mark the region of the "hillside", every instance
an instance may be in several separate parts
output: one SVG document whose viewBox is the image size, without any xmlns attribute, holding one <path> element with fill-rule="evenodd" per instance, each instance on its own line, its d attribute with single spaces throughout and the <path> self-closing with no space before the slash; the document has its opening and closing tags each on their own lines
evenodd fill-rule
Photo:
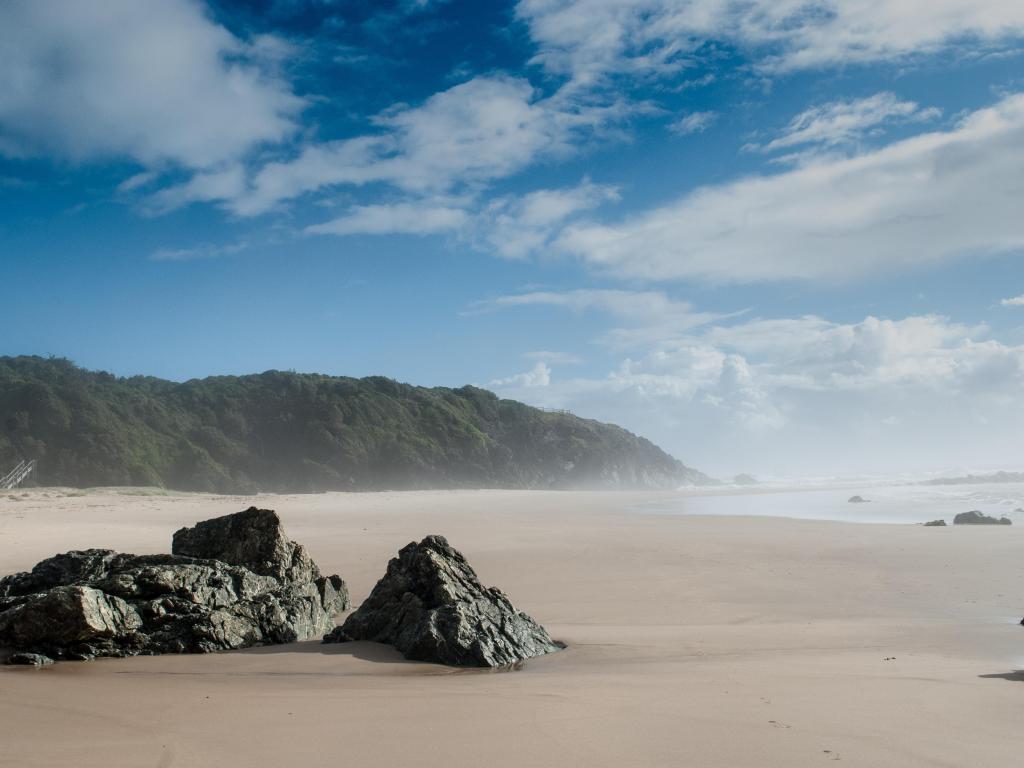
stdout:
<svg viewBox="0 0 1024 768">
<path fill-rule="evenodd" d="M 378 376 L 361 379 L 271 371 L 257 375 L 215 377 L 179 383 L 148 377 L 119 378 L 107 373 L 86 371 L 66 360 L 31 357 L 0 357 L 0 469 L 25 458 L 39 459 L 35 482 L 44 486 L 151 485 L 176 489 L 227 493 L 424 488 L 659 488 L 713 481 L 682 464 L 650 442 L 616 426 L 561 413 L 545 412 L 471 386 L 456 389 L 415 387 Z"/>
</svg>

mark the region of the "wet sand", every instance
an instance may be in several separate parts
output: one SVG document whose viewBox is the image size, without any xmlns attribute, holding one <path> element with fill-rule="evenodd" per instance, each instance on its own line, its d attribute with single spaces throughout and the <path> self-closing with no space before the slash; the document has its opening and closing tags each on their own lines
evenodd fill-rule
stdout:
<svg viewBox="0 0 1024 768">
<path fill-rule="evenodd" d="M 42 490 L 0 500 L 0 574 L 23 569 L 58 551 L 99 546 L 140 553 L 167 551 L 175 528 L 256 503 L 280 511 L 290 537 L 307 545 L 324 571 L 343 574 L 358 604 L 400 546 L 429 533 L 441 533 L 466 554 L 485 583 L 499 586 L 570 648 L 510 672 L 464 671 L 407 662 L 388 648 L 363 643 L 323 646 L 314 642 L 225 654 L 66 663 L 43 669 L 0 668 L 0 766 L 204 767 L 209 766 L 616 766 L 862 766 L 1009 766 L 1019 762 L 1024 701 L 1024 636 L 1024 530 L 1018 527 L 931 528 L 746 517 L 694 517 L 636 513 L 671 501 L 667 495 L 634 493 L 432 492 L 230 498 L 195 495 L 137 496 L 97 490 L 81 496 Z"/>
</svg>

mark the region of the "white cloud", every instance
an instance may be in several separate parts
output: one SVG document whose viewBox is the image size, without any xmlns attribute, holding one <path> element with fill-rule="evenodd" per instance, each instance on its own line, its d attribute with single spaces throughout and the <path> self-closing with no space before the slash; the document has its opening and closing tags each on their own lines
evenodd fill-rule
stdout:
<svg viewBox="0 0 1024 768">
<path fill-rule="evenodd" d="M 188 261 L 214 259 L 238 253 L 246 249 L 248 244 L 243 242 L 226 245 L 204 244 L 186 248 L 162 248 L 155 251 L 148 257 L 152 261 Z"/>
<path fill-rule="evenodd" d="M 523 258 L 536 254 L 549 246 L 551 239 L 566 222 L 583 212 L 594 209 L 607 202 L 619 200 L 619 195 L 615 187 L 595 184 L 586 179 L 575 187 L 556 189 L 542 189 L 517 197 L 502 197 L 488 203 L 477 218 L 478 239 L 505 258 Z"/>
<path fill-rule="evenodd" d="M 539 50 L 535 59 L 552 72 L 568 75 L 579 85 L 593 85 L 609 74 L 662 74 L 683 72 L 708 42 L 724 42 L 748 51 L 763 69 L 780 71 L 841 64 L 902 60 L 914 55 L 934 53 L 960 41 L 970 40 L 976 49 L 995 50 L 1024 34 L 1024 5 L 1004 0 L 770 0 L 519 0 L 515 13 L 527 24 Z"/>
<path fill-rule="evenodd" d="M 701 188 L 674 202 L 631 217 L 616 225 L 580 224 L 568 226 L 555 245 L 600 270 L 649 281 L 702 278 L 719 281 L 834 279 L 931 264 L 954 258 L 1003 253 L 1024 247 L 1024 218 L 1019 215 L 1024 199 L 1024 95 L 1013 93 L 991 107 L 971 113 L 950 131 L 926 133 L 848 158 L 817 158 L 789 171 L 770 176 L 754 176 L 726 184 Z"/>
<path fill-rule="evenodd" d="M 0 67 L 5 75 L 0 93 L 0 153 L 23 156 L 54 154 L 80 162 L 99 157 L 128 157 L 148 166 L 171 162 L 190 168 L 205 168 L 238 158 L 259 144 L 284 140 L 296 130 L 295 116 L 305 104 L 275 72 L 271 55 L 279 56 L 282 48 L 269 37 L 246 43 L 212 21 L 194 0 L 105 0 L 99 4 L 69 0 L 9 0 L 0 4 Z"/>
<path fill-rule="evenodd" d="M 226 188 L 220 197 L 202 196 L 186 190 L 174 194 L 179 203 L 217 199 L 239 215 L 259 215 L 285 200 L 334 186 L 384 183 L 416 195 L 445 193 L 457 187 L 473 187 L 513 174 L 541 158 L 563 156 L 572 152 L 579 131 L 596 129 L 619 116 L 624 108 L 616 105 L 587 106 L 556 95 L 543 99 L 525 79 L 497 75 L 477 78 L 433 95 L 419 106 L 396 105 L 373 120 L 380 132 L 345 140 L 308 145 L 293 159 L 265 164 L 240 188 Z"/>
<path fill-rule="evenodd" d="M 529 389 L 548 386 L 551 381 L 551 370 L 545 362 L 539 361 L 528 371 L 505 378 L 491 381 L 489 386 L 499 388 L 512 387 Z"/>
<path fill-rule="evenodd" d="M 193 202 L 209 202 L 227 199 L 243 194 L 246 185 L 244 167 L 239 163 L 206 172 L 198 172 L 181 184 L 166 187 L 152 194 L 146 201 L 145 208 L 154 213 L 163 213 Z"/>
<path fill-rule="evenodd" d="M 1010 298 L 1002 299 L 1000 303 L 1003 306 L 1024 306 L 1024 295 L 1014 297 Z"/>
<path fill-rule="evenodd" d="M 327 222 L 309 227 L 305 231 L 309 234 L 351 235 L 356 234 L 408 234 L 425 235 L 457 231 L 465 225 L 468 216 L 462 209 L 422 202 L 356 206 L 346 215 Z"/>
<path fill-rule="evenodd" d="M 611 289 L 578 289 L 564 292 L 538 291 L 503 296 L 477 303 L 474 308 L 479 311 L 542 306 L 565 309 L 575 313 L 596 312 L 606 313 L 625 323 L 622 327 L 613 328 L 601 336 L 600 342 L 614 349 L 630 348 L 677 338 L 695 328 L 723 319 L 724 314 L 696 311 L 689 302 L 674 299 L 659 291 L 638 291 Z"/>
<path fill-rule="evenodd" d="M 750 146 L 768 152 L 810 144 L 832 147 L 857 141 L 886 124 L 897 121 L 920 121 L 929 120 L 939 116 L 939 110 L 933 108 L 923 109 L 916 102 L 901 100 L 893 93 L 883 92 L 862 99 L 840 100 L 811 108 L 794 117 L 780 136 L 761 147 Z"/>
<path fill-rule="evenodd" d="M 520 196 L 504 196 L 481 204 L 472 196 L 443 195 L 412 198 L 396 203 L 354 206 L 344 216 L 306 228 L 305 233 L 335 235 L 370 234 L 383 235 L 397 233 L 428 235 L 450 233 L 507 258 L 525 258 L 541 253 L 569 220 L 606 202 L 618 200 L 618 193 L 613 187 L 594 184 L 585 178 L 578 186 L 555 189 L 542 189 Z"/>
<path fill-rule="evenodd" d="M 673 132 L 680 135 L 688 135 L 696 133 L 702 133 L 712 126 L 718 120 L 718 113 L 711 111 L 703 111 L 699 112 L 694 112 L 681 118 L 670 124 L 669 129 Z"/>
<path fill-rule="evenodd" d="M 1016 406 L 1024 379 L 1024 348 L 987 338 L 988 328 L 962 324 L 927 314 L 894 320 L 870 317 L 855 323 L 837 323 L 817 316 L 765 319 L 700 327 L 686 334 L 648 340 L 603 376 L 550 379 L 544 388 L 526 388 L 517 380 L 496 384 L 500 394 L 551 408 L 567 408 L 586 416 L 613 421 L 648 436 L 686 461 L 723 475 L 745 470 L 790 475 L 822 472 L 897 471 L 943 466 L 954 457 L 976 462 L 1005 463 L 1024 425 L 1024 415 Z"/>
</svg>

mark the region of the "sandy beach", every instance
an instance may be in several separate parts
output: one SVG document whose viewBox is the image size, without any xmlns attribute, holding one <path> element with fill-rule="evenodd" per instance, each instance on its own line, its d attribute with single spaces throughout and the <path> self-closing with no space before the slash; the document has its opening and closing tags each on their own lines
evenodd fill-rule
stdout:
<svg viewBox="0 0 1024 768">
<path fill-rule="evenodd" d="M 344 576 L 358 605 L 399 547 L 432 532 L 443 534 L 468 557 L 485 583 L 499 586 L 569 648 L 509 672 L 462 671 L 406 661 L 388 648 L 362 643 L 326 646 L 313 642 L 226 654 L 65 663 L 42 669 L 0 668 L 0 766 L 34 767 L 375 766 L 731 766 L 1001 766 L 1019 762 L 1024 676 L 1024 628 L 1015 626 L 1024 610 L 1024 531 L 1018 527 L 942 528 L 751 517 L 688 516 L 637 512 L 679 502 L 672 494 L 480 491 L 230 497 L 37 490 L 0 500 L 0 574 L 29 568 L 39 559 L 70 548 L 105 547 L 138 553 L 167 551 L 176 528 L 254 504 L 278 510 L 292 539 L 306 544 L 324 571 Z"/>
</svg>

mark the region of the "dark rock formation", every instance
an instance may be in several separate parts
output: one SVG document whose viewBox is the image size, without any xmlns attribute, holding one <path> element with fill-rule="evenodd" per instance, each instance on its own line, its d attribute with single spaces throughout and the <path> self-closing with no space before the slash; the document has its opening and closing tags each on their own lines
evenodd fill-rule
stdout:
<svg viewBox="0 0 1024 768">
<path fill-rule="evenodd" d="M 275 511 L 252 509 L 179 530 L 174 537 L 174 554 L 139 556 L 98 549 L 68 552 L 42 561 L 29 572 L 0 578 L 0 644 L 27 653 L 43 654 L 56 659 L 87 659 L 104 656 L 217 651 L 315 638 L 332 628 L 336 614 L 348 607 L 347 589 L 339 576 L 322 577 L 303 547 L 287 539 Z"/>
<path fill-rule="evenodd" d="M 929 522 L 925 522 L 923 525 L 926 527 L 945 527 L 946 523 L 944 519 L 938 519 Z"/>
<path fill-rule="evenodd" d="M 1011 525 L 1012 521 L 1006 517 L 998 518 L 986 515 L 979 511 L 974 510 L 967 512 L 958 514 L 954 517 L 953 524 L 956 525 Z"/>
<path fill-rule="evenodd" d="M 923 484 L 928 485 L 984 484 L 995 483 L 1015 483 L 1024 482 L 1024 472 L 1012 472 L 1001 471 L 990 474 L 978 475 L 969 474 L 965 476 L 938 478 L 923 482 Z"/>
<path fill-rule="evenodd" d="M 313 581 L 321 575 L 303 546 L 290 541 L 284 533 L 279 517 L 272 511 L 253 507 L 243 512 L 201 522 L 190 528 L 182 528 L 173 535 L 172 554 L 201 559 L 217 560 L 232 565 L 242 566 L 259 575 L 270 576 L 285 582 Z"/>
<path fill-rule="evenodd" d="M 854 495 L 848 499 L 848 503 L 867 503 L 869 501 L 858 495 Z"/>
<path fill-rule="evenodd" d="M 386 575 L 379 581 L 366 601 L 339 627 L 323 639 L 325 643 L 365 640 L 391 644 L 410 659 L 435 662 L 454 666 L 499 667 L 558 650 L 564 646 L 554 642 L 543 628 L 527 615 L 517 610 L 499 589 L 483 587 L 464 557 L 441 536 L 429 536 L 419 543 L 409 543 L 389 562 Z"/>
<path fill-rule="evenodd" d="M 11 665 L 31 666 L 40 667 L 53 664 L 54 660 L 46 656 L 40 654 L 19 652 L 12 654 L 6 659 L 5 663 Z"/>
</svg>

